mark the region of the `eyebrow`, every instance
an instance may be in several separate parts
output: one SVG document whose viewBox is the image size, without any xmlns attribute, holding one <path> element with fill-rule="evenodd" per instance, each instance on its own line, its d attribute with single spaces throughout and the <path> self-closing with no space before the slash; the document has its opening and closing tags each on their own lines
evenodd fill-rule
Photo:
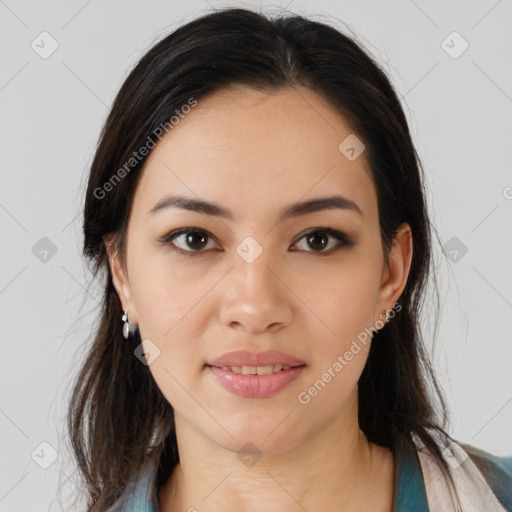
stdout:
<svg viewBox="0 0 512 512">
<path fill-rule="evenodd" d="M 361 209 L 355 202 L 341 195 L 334 195 L 292 204 L 282 210 L 280 220 L 284 220 L 319 211 L 330 209 L 341 209 L 354 212 L 363 217 Z M 156 204 L 147 214 L 152 215 L 167 208 L 174 207 L 208 215 L 217 216 L 228 219 L 233 220 L 234 216 L 230 210 L 218 205 L 204 200 L 182 196 L 166 196 Z"/>
</svg>

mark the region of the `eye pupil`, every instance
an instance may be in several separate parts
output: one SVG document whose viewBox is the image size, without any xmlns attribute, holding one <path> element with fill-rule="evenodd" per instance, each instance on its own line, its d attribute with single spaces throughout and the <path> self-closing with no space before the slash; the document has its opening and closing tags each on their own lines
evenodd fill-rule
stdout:
<svg viewBox="0 0 512 512">
<path fill-rule="evenodd" d="M 313 247 L 311 248 L 315 248 L 315 242 L 319 243 L 319 239 L 323 240 L 323 244 L 321 241 L 319 249 L 324 249 L 327 244 L 327 235 L 324 233 L 320 232 L 316 232 L 311 234 L 308 238 L 308 242 Z"/>
<path fill-rule="evenodd" d="M 206 239 L 206 235 L 207 234 L 196 231 L 192 231 L 194 232 L 189 232 L 186 237 L 186 241 L 189 246 L 194 249 L 201 249 L 206 245 L 207 245 Z M 199 243 L 200 247 L 195 247 L 195 243 Z M 202 243 L 203 245 L 200 244 Z"/>
</svg>

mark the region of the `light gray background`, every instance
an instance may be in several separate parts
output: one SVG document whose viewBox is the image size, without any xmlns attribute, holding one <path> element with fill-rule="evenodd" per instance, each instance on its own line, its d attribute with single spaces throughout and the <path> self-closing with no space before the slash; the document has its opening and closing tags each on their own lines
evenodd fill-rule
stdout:
<svg viewBox="0 0 512 512">
<path fill-rule="evenodd" d="M 512 94 L 511 49 L 512 0 L 442 1 L 399 0 L 244 3 L 153 1 L 59 1 L 37 2 L 0 0 L 1 65 L 0 74 L 1 141 L 0 221 L 2 232 L 0 284 L 2 343 L 0 401 L 0 511 L 61 511 L 56 492 L 60 484 L 66 493 L 73 493 L 74 467 L 67 448 L 63 419 L 70 383 L 98 308 L 99 290 L 90 283 L 90 276 L 81 259 L 81 211 L 86 175 L 104 119 L 123 79 L 142 54 L 166 33 L 216 6 L 263 6 L 265 11 L 278 12 L 278 6 L 333 23 L 343 30 L 345 22 L 388 71 L 403 100 L 413 136 L 427 175 L 431 213 L 444 244 L 464 244 L 468 253 L 437 254 L 441 284 L 442 315 L 434 361 L 452 413 L 453 436 L 496 454 L 512 455 L 511 319 L 512 315 L 511 225 L 512 217 Z M 43 31 L 48 31 L 60 46 L 45 60 L 30 47 Z M 40 253 L 45 236 L 57 247 L 55 255 Z M 451 33 L 456 30 L 470 46 L 455 59 L 444 50 L 459 53 L 463 43 Z M 425 314 L 424 321 L 427 337 L 432 326 L 431 314 Z M 51 465 L 53 450 L 59 455 Z"/>
</svg>

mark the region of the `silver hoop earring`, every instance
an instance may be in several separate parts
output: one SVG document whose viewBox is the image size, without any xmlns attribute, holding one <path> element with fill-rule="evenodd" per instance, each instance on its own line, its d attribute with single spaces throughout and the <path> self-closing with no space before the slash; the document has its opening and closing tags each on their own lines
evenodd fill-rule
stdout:
<svg viewBox="0 0 512 512">
<path fill-rule="evenodd" d="M 123 336 L 126 340 L 127 339 L 132 335 L 134 334 L 137 328 L 137 324 L 135 323 L 130 323 L 128 320 L 128 311 L 125 311 L 122 317 L 122 321 L 124 322 L 123 327 Z"/>
</svg>

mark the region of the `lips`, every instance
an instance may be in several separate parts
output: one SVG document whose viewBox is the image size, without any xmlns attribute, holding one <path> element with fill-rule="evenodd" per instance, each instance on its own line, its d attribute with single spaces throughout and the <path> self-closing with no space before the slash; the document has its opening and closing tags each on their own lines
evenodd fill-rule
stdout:
<svg viewBox="0 0 512 512">
<path fill-rule="evenodd" d="M 296 380 L 305 369 L 307 365 L 303 365 L 292 367 L 288 369 L 269 374 L 242 374 L 223 369 L 213 366 L 206 367 L 208 377 L 213 377 L 214 381 L 232 394 L 246 398 L 257 399 L 270 398 L 284 390 Z"/>
<path fill-rule="evenodd" d="M 294 367 L 305 365 L 304 361 L 277 350 L 267 350 L 262 352 L 258 352 L 247 350 L 237 350 L 225 353 L 214 359 L 207 361 L 206 365 L 219 368 L 228 367 L 260 367 L 274 365 L 278 365 Z"/>
</svg>

